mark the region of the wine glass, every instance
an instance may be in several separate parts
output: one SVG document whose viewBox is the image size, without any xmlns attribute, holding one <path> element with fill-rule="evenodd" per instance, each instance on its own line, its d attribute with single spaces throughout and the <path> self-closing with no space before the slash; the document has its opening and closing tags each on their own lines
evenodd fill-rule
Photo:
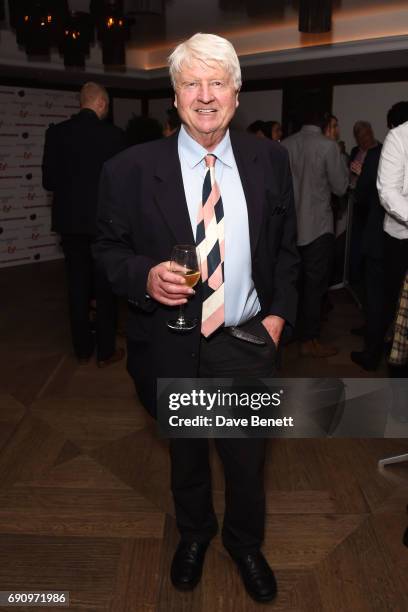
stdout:
<svg viewBox="0 0 408 612">
<path fill-rule="evenodd" d="M 176 245 L 173 249 L 170 262 L 170 270 L 184 277 L 188 286 L 193 287 L 196 285 L 200 277 L 199 255 L 195 245 Z M 177 319 L 168 321 L 167 324 L 169 328 L 178 331 L 189 331 L 197 327 L 198 319 L 186 319 L 184 315 L 184 305 L 179 305 L 179 314 Z"/>
</svg>

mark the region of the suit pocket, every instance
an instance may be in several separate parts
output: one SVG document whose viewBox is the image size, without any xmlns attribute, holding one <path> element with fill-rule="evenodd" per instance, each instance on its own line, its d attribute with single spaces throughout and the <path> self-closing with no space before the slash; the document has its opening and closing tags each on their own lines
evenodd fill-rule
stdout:
<svg viewBox="0 0 408 612">
<path fill-rule="evenodd" d="M 271 348 L 276 354 L 277 348 L 277 347 L 274 341 L 266 328 L 263 324 L 261 320 L 259 320 L 259 328 L 261 329 L 268 344 Z"/>
<path fill-rule="evenodd" d="M 245 327 L 246 330 L 261 338 L 265 340 L 268 347 L 275 353 L 277 349 L 276 345 L 265 326 L 262 323 L 261 318 L 256 318 L 255 320 L 251 321 L 247 327 Z"/>
</svg>

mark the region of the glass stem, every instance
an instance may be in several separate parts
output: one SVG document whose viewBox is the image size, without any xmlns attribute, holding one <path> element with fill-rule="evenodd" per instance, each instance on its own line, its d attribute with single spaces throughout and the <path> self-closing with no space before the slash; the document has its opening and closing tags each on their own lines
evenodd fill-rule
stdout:
<svg viewBox="0 0 408 612">
<path fill-rule="evenodd" d="M 182 303 L 179 307 L 179 313 L 177 321 L 179 324 L 183 324 L 185 323 L 184 314 L 184 306 Z"/>
</svg>

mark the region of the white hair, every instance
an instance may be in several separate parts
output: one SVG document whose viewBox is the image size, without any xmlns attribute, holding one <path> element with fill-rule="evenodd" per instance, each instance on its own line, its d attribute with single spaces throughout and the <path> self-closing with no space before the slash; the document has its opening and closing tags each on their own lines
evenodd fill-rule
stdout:
<svg viewBox="0 0 408 612">
<path fill-rule="evenodd" d="M 372 130 L 372 126 L 370 122 L 362 120 L 358 120 L 360 121 L 356 121 L 353 127 L 353 132 L 354 136 L 358 135 L 362 130 L 368 129 Z"/>
<path fill-rule="evenodd" d="M 240 64 L 235 50 L 232 44 L 226 39 L 214 34 L 196 33 L 196 34 L 179 44 L 174 50 L 168 58 L 170 77 L 174 90 L 176 87 L 176 76 L 181 70 L 184 64 L 190 65 L 195 59 L 207 64 L 214 62 L 221 64 L 226 71 L 231 75 L 237 92 L 242 84 Z"/>
</svg>

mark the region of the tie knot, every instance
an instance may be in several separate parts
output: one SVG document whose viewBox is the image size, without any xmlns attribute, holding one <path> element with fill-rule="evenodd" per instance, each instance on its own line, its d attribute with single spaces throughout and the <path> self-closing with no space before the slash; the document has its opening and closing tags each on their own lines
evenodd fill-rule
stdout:
<svg viewBox="0 0 408 612">
<path fill-rule="evenodd" d="M 207 168 L 211 168 L 215 166 L 216 159 L 217 159 L 215 155 L 211 154 L 207 154 L 204 159 L 205 159 L 206 166 Z"/>
</svg>

